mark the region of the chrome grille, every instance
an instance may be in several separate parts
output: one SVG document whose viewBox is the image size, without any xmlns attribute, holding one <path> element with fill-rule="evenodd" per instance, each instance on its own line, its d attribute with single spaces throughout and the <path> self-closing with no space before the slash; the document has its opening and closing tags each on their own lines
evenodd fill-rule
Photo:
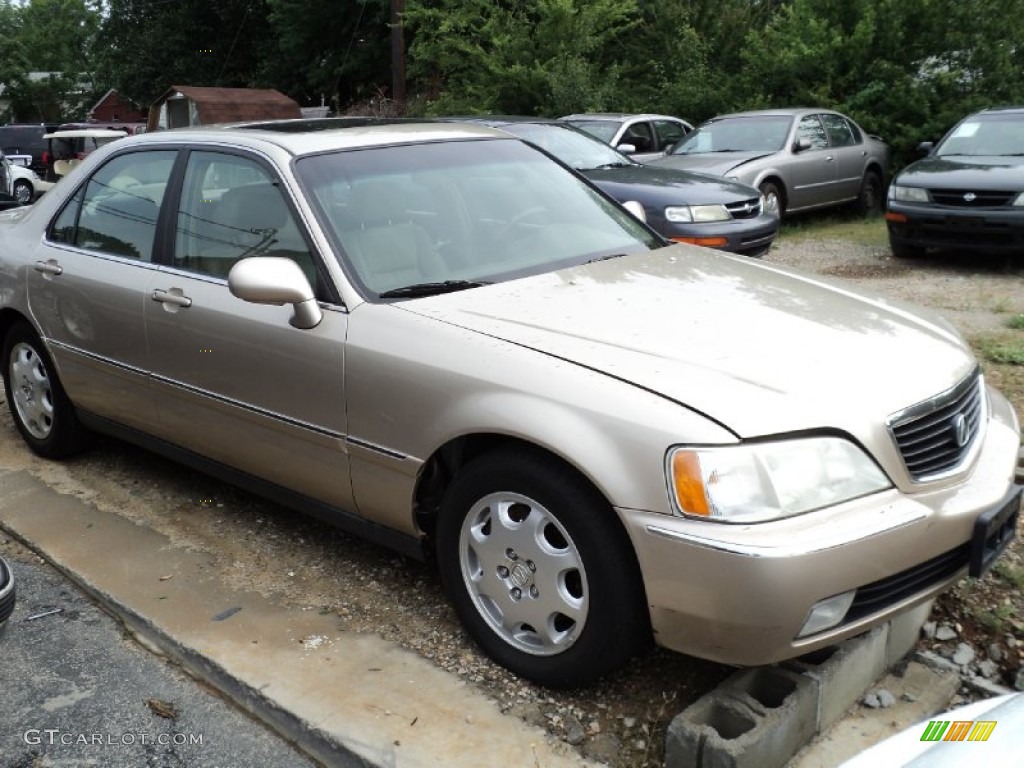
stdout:
<svg viewBox="0 0 1024 768">
<path fill-rule="evenodd" d="M 976 443 L 983 425 L 984 412 L 983 381 L 979 371 L 975 370 L 969 377 L 952 389 L 893 416 L 889 422 L 889 428 L 909 473 L 914 480 L 920 481 L 932 478 L 954 470 L 966 460 Z"/>
<path fill-rule="evenodd" d="M 1010 191 L 994 191 L 934 189 L 930 191 L 933 202 L 943 205 L 959 207 L 998 207 L 1010 205 L 1018 193 Z"/>
<path fill-rule="evenodd" d="M 762 204 L 760 198 L 751 198 L 740 202 L 727 204 L 726 208 L 734 219 L 741 219 L 754 218 L 760 215 Z"/>
</svg>

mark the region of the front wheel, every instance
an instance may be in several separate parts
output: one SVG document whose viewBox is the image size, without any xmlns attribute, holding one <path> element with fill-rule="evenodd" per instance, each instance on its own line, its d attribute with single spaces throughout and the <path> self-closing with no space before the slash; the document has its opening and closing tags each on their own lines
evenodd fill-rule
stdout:
<svg viewBox="0 0 1024 768">
<path fill-rule="evenodd" d="M 46 458 L 62 458 L 78 452 L 86 445 L 86 432 L 77 420 L 73 407 L 57 377 L 56 370 L 39 337 L 27 323 L 20 322 L 11 327 L 4 340 L 2 357 L 6 400 L 16 427 L 33 452 Z"/>
<path fill-rule="evenodd" d="M 536 451 L 498 451 L 476 459 L 462 469 L 443 497 L 437 533 L 438 560 L 442 581 L 466 629 L 489 656 L 512 671 L 541 685 L 563 688 L 585 685 L 624 664 L 650 637 L 645 598 L 636 560 L 624 531 L 607 502 L 578 474 Z"/>
<path fill-rule="evenodd" d="M 33 194 L 33 187 L 28 181 L 20 180 L 14 184 L 13 191 L 13 196 L 17 199 L 19 203 L 26 204 L 31 202 Z"/>
<path fill-rule="evenodd" d="M 779 188 L 774 182 L 766 181 L 758 186 L 763 198 L 765 211 L 774 214 L 781 219 L 784 213 L 785 207 L 784 199 Z"/>
</svg>

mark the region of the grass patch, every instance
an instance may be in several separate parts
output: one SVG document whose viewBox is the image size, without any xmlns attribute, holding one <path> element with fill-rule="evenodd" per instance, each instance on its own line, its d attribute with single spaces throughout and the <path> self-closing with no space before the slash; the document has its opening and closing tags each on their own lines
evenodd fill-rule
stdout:
<svg viewBox="0 0 1024 768">
<path fill-rule="evenodd" d="M 778 239 L 796 242 L 808 239 L 830 239 L 843 240 L 871 247 L 888 247 L 888 235 L 884 218 L 880 216 L 864 217 L 853 213 L 843 212 L 798 215 L 784 220 L 781 226 Z"/>
<path fill-rule="evenodd" d="M 973 339 L 972 344 L 983 359 L 993 363 L 1017 366 L 1024 366 L 1024 339 L 1014 337 L 999 336 L 995 337 L 982 337 Z"/>
<path fill-rule="evenodd" d="M 1001 581 L 1019 591 L 1024 591 L 1024 568 L 1017 567 L 1004 560 L 999 560 L 993 565 L 992 574 Z"/>
<path fill-rule="evenodd" d="M 978 624 L 984 627 L 989 631 L 995 633 L 1003 633 L 1012 630 L 1012 621 L 1015 617 L 1016 611 L 1012 605 L 1002 605 L 992 609 L 987 609 L 974 613 L 974 617 Z"/>
<path fill-rule="evenodd" d="M 1012 329 L 1019 330 L 1024 330 L 1024 313 L 1022 313 L 1010 318 L 1007 322 L 1007 327 Z"/>
</svg>

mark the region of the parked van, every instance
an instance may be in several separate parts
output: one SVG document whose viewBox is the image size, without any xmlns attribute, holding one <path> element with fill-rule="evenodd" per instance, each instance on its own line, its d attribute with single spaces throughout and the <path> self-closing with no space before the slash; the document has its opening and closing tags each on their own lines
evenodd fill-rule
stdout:
<svg viewBox="0 0 1024 768">
<path fill-rule="evenodd" d="M 15 164 L 27 166 L 39 174 L 44 174 L 51 160 L 46 155 L 48 148 L 48 143 L 44 136 L 58 127 L 54 124 L 38 123 L 40 124 L 11 124 L 0 126 L 0 152 Z M 29 162 L 24 162 L 27 157 Z"/>
</svg>

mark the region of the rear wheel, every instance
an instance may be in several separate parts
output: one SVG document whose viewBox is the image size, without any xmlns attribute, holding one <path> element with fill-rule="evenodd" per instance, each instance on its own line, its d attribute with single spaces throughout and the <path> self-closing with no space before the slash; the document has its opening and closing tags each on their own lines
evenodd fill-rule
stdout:
<svg viewBox="0 0 1024 768">
<path fill-rule="evenodd" d="M 881 212 L 883 191 L 881 177 L 874 171 L 867 171 L 863 178 L 856 204 L 857 209 L 863 216 L 872 216 Z"/>
<path fill-rule="evenodd" d="M 86 445 L 86 432 L 80 424 L 57 376 L 56 370 L 39 337 L 27 323 L 19 322 L 10 329 L 5 338 L 3 348 L 3 370 L 6 399 L 15 425 L 28 445 L 36 454 L 48 458 L 62 458 L 78 452 Z"/>
<path fill-rule="evenodd" d="M 13 187 L 13 195 L 20 203 L 25 204 L 31 202 L 33 192 L 33 188 L 31 184 L 24 180 L 18 180 Z"/>
<path fill-rule="evenodd" d="M 650 634 L 643 589 L 635 559 L 627 537 L 609 505 L 582 477 L 549 457 L 530 450 L 503 450 L 478 458 L 462 469 L 444 496 L 437 532 L 438 558 L 442 581 L 467 631 L 491 658 L 519 675 L 545 686 L 572 687 L 587 684 L 620 666 L 645 646 Z"/>
</svg>

